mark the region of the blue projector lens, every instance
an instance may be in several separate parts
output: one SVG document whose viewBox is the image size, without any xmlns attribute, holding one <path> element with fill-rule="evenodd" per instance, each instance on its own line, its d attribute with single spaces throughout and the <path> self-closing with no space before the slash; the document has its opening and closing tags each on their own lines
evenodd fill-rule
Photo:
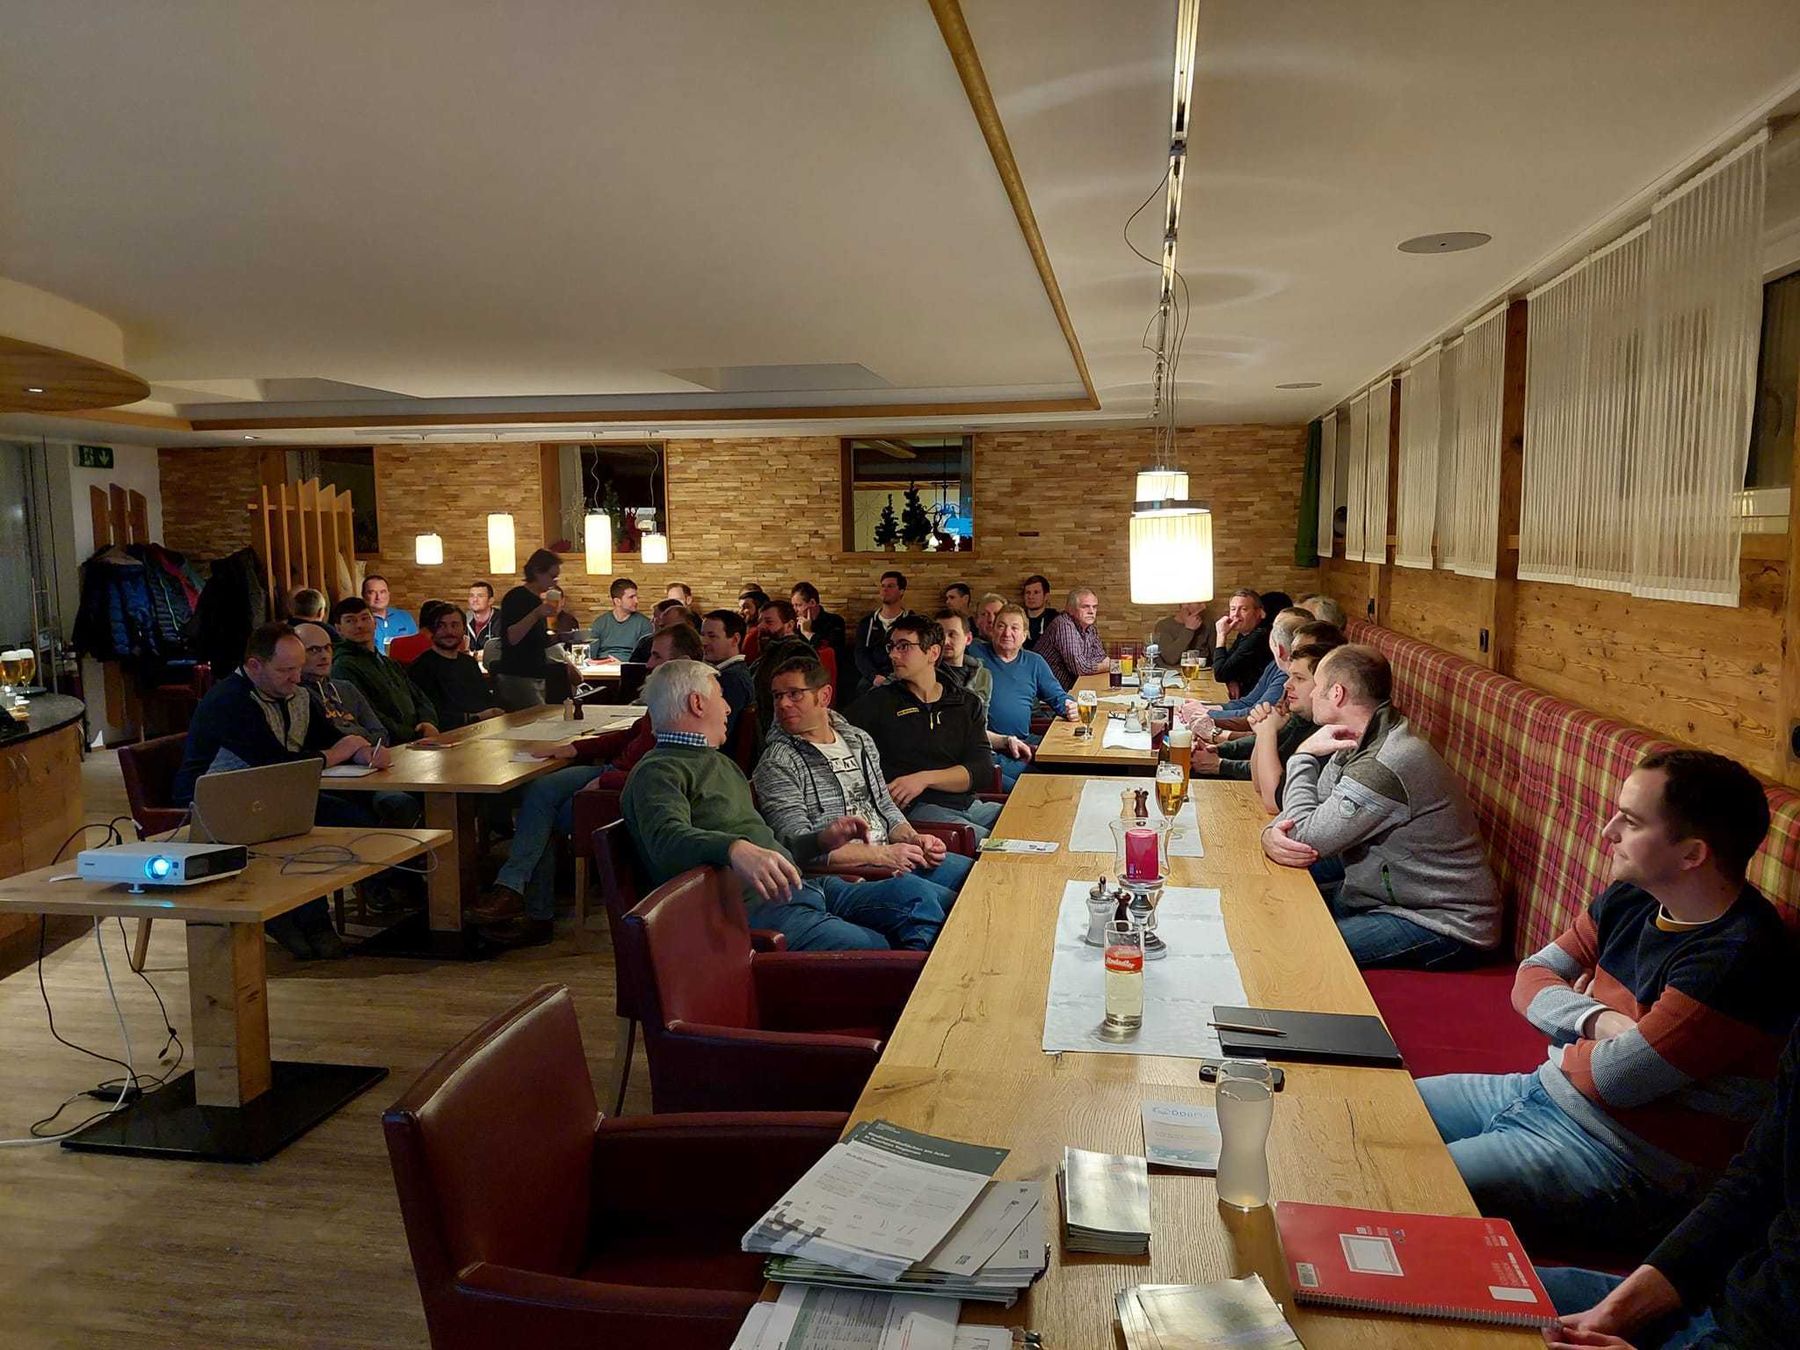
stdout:
<svg viewBox="0 0 1800 1350">
<path fill-rule="evenodd" d="M 173 869 L 173 863 L 171 859 L 162 855 L 157 855 L 150 858 L 145 865 L 146 876 L 154 880 L 160 880 L 169 876 Z"/>
</svg>

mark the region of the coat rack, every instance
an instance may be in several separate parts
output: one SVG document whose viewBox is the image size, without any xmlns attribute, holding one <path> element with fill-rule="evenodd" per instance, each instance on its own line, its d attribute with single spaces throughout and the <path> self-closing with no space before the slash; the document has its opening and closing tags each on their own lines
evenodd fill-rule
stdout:
<svg viewBox="0 0 1800 1350">
<path fill-rule="evenodd" d="M 255 519 L 253 530 L 265 568 L 265 576 L 272 602 L 284 613 L 288 597 L 301 588 L 318 589 L 332 602 L 358 591 L 352 495 L 314 478 L 296 485 L 280 484 L 272 491 L 266 483 L 260 489 L 260 501 L 247 507 Z"/>
</svg>

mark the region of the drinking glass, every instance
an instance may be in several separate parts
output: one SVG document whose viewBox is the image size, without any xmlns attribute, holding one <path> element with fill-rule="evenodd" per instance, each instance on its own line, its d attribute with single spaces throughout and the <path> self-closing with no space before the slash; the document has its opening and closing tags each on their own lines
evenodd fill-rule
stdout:
<svg viewBox="0 0 1800 1350">
<path fill-rule="evenodd" d="M 1221 1140 L 1221 1152 L 1216 1176 L 1219 1200 L 1242 1211 L 1266 1206 L 1270 1197 L 1270 1177 L 1267 1155 L 1267 1142 L 1272 1121 L 1273 1077 L 1268 1065 L 1256 1060 L 1224 1059 L 1218 1070 L 1215 1103 Z"/>
<path fill-rule="evenodd" d="M 1151 750 L 1159 754 L 1170 726 L 1171 711 L 1167 704 L 1159 700 L 1146 705 L 1144 724 L 1150 735 Z"/>
<path fill-rule="evenodd" d="M 1121 688 L 1124 671 L 1122 660 L 1116 657 L 1110 659 L 1108 665 L 1109 687 L 1116 689 Z"/>
<path fill-rule="evenodd" d="M 1182 653 L 1180 659 L 1180 664 L 1184 682 L 1189 688 L 1193 688 L 1198 680 L 1201 663 L 1201 654 L 1193 649 Z"/>
<path fill-rule="evenodd" d="M 1178 767 L 1181 775 L 1181 797 L 1184 802 L 1188 796 L 1192 767 L 1193 729 L 1176 718 L 1171 723 L 1166 740 L 1170 763 Z"/>
<path fill-rule="evenodd" d="M 1098 696 L 1096 691 L 1084 689 L 1079 691 L 1076 696 L 1076 710 L 1082 726 L 1076 734 L 1079 738 L 1088 739 L 1093 735 L 1092 726 L 1098 711 Z"/>
<path fill-rule="evenodd" d="M 32 685 L 36 671 L 36 656 L 34 650 L 28 647 L 19 649 L 16 653 L 18 660 L 18 674 L 17 683 L 24 686 Z"/>
<path fill-rule="evenodd" d="M 1136 654 L 1134 650 L 1128 647 L 1123 650 L 1118 662 L 1121 675 L 1127 677 L 1131 676 L 1134 672 L 1136 663 Z"/>
<path fill-rule="evenodd" d="M 1105 1034 L 1121 1037 L 1135 1033 L 1141 1028 L 1143 1008 L 1144 934 L 1138 926 L 1129 920 L 1112 920 L 1107 923 L 1104 955 L 1105 977 L 1105 1015 L 1101 1030 Z"/>
<path fill-rule="evenodd" d="M 1176 818 L 1185 801 L 1185 776 L 1180 767 L 1172 759 L 1158 764 L 1155 775 L 1155 794 L 1158 810 L 1170 827 L 1161 840 L 1164 850 L 1164 875 L 1168 874 L 1168 851 L 1174 837 L 1179 833 Z"/>
</svg>

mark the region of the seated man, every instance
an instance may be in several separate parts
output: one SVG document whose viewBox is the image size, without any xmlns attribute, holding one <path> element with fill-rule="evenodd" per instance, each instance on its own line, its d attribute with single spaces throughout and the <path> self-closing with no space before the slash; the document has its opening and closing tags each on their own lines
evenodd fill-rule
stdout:
<svg viewBox="0 0 1800 1350">
<path fill-rule="evenodd" d="M 1319 621 L 1329 623 L 1342 630 L 1345 623 L 1345 614 L 1341 605 L 1329 596 L 1319 594 L 1307 597 L 1299 602 L 1299 607 L 1307 610 Z"/>
<path fill-rule="evenodd" d="M 412 616 L 407 611 L 390 608 L 390 592 L 387 580 L 378 574 L 369 574 L 362 583 L 361 596 L 375 620 L 374 649 L 384 654 L 393 638 L 416 634 L 419 630 Z"/>
<path fill-rule="evenodd" d="M 1050 584 L 1049 579 L 1041 574 L 1034 574 L 1026 578 L 1021 588 L 1021 602 L 1028 621 L 1026 649 L 1034 650 L 1044 631 L 1055 616 L 1055 612 L 1048 607 Z"/>
<path fill-rule="evenodd" d="M 741 650 L 745 627 L 741 616 L 734 610 L 720 608 L 705 615 L 699 632 L 703 657 L 716 671 L 730 710 L 725 746 L 729 748 L 735 744 L 738 724 L 745 710 L 752 707 L 756 700 L 755 680 Z"/>
<path fill-rule="evenodd" d="M 976 800 L 973 793 L 990 789 L 995 762 L 987 739 L 984 704 L 960 685 L 938 677 L 937 664 L 943 644 L 942 631 L 936 622 L 910 613 L 897 618 L 890 631 L 889 648 L 895 678 L 861 696 L 848 711 L 849 720 L 873 737 L 895 803 L 912 819 L 960 821 L 974 826 L 977 839 L 985 838 L 999 815 L 999 803 Z"/>
<path fill-rule="evenodd" d="M 471 582 L 468 591 L 467 630 L 469 651 L 479 652 L 488 639 L 498 635 L 493 623 L 499 615 L 494 605 L 494 589 L 491 582 L 479 579 Z"/>
<path fill-rule="evenodd" d="M 389 754 L 360 735 L 342 732 L 328 718 L 313 716 L 314 702 L 301 685 L 306 656 L 303 643 L 286 623 L 260 625 L 250 634 L 243 666 L 212 686 L 188 723 L 183 761 L 171 783 L 170 804 L 191 807 L 196 779 L 209 772 L 271 765 L 317 756 L 328 765 L 353 762 L 385 767 Z M 331 924 L 328 903 L 321 898 L 266 923 L 266 932 L 302 960 L 343 956 L 344 949 Z M 321 792 L 315 821 L 326 826 L 373 826 L 378 822 L 368 807 L 352 798 Z"/>
<path fill-rule="evenodd" d="M 693 602 L 693 593 L 691 588 L 684 583 L 677 582 L 668 584 L 664 598 L 676 600 L 686 607 L 692 608 Z"/>
<path fill-rule="evenodd" d="M 745 619 L 747 630 L 757 622 L 762 607 L 768 603 L 770 597 L 758 587 L 752 586 L 740 592 L 738 599 L 739 614 Z"/>
<path fill-rule="evenodd" d="M 1156 622 L 1149 640 L 1158 647 L 1159 659 L 1164 666 L 1179 667 L 1183 653 L 1191 650 L 1205 653 L 1210 660 L 1211 636 L 1205 626 L 1203 602 L 1177 604 L 1174 614 Z"/>
<path fill-rule="evenodd" d="M 797 632 L 797 614 L 791 603 L 779 600 L 769 600 L 764 603 L 758 618 L 758 654 L 751 669 L 755 692 L 755 703 L 760 732 L 766 735 L 771 727 L 774 709 L 771 702 L 770 683 L 773 671 L 786 661 L 813 653 L 814 647 Z M 840 678 L 850 678 L 846 672 Z"/>
<path fill-rule="evenodd" d="M 1512 994 L 1515 1008 L 1553 1041 L 1548 1058 L 1533 1074 L 1440 1076 L 1419 1082 L 1420 1092 L 1480 1210 L 1554 1237 L 1645 1248 L 1661 1238 L 1704 1193 L 1744 1141 L 1750 1120 L 1769 1105 L 1780 1053 L 1800 1010 L 1792 941 L 1773 906 L 1746 878 L 1748 863 L 1769 829 L 1770 813 L 1763 787 L 1748 770 L 1723 756 L 1695 750 L 1663 750 L 1646 755 L 1621 788 L 1617 810 L 1601 832 L 1610 852 L 1611 882 L 1568 929 L 1521 964 Z"/>
<path fill-rule="evenodd" d="M 334 678 L 355 685 L 365 694 L 389 734 L 389 744 L 400 744 L 437 734 L 436 710 L 422 692 L 408 680 L 405 669 L 377 650 L 375 618 L 367 603 L 352 596 L 338 602 L 331 617 L 337 633 L 332 670 Z"/>
<path fill-rule="evenodd" d="M 1220 703 L 1184 702 L 1181 712 L 1191 718 L 1196 711 L 1205 711 L 1215 723 L 1241 729 L 1244 725 L 1243 720 L 1252 709 L 1264 704 L 1273 705 L 1281 701 L 1288 677 L 1288 662 L 1296 633 L 1304 626 L 1316 622 L 1308 611 L 1290 606 L 1277 614 L 1269 630 L 1270 659 L 1254 684 L 1243 696 Z"/>
<path fill-rule="evenodd" d="M 665 599 L 654 607 L 651 623 L 653 633 L 676 625 L 685 625 L 699 632 L 702 622 L 700 616 L 677 600 Z M 647 660 L 650 649 L 650 635 L 645 635 L 634 648 L 629 659 L 634 663 L 643 663 Z"/>
<path fill-rule="evenodd" d="M 610 587 L 611 608 L 595 616 L 590 627 L 589 657 L 594 660 L 611 659 L 628 661 L 639 643 L 650 636 L 652 629 L 651 620 L 639 611 L 638 585 L 630 577 L 616 577 Z"/>
<path fill-rule="evenodd" d="M 991 703 L 993 685 L 990 670 L 968 650 L 971 644 L 970 619 L 968 614 L 945 608 L 933 616 L 945 633 L 943 654 L 939 662 L 940 672 L 958 680 L 985 703 Z"/>
<path fill-rule="evenodd" d="M 1435 751 L 1391 704 L 1392 673 L 1385 657 L 1371 646 L 1345 645 L 1325 655 L 1315 668 L 1311 714 L 1320 729 L 1299 746 L 1289 763 L 1281 815 L 1262 832 L 1264 853 L 1277 864 L 1298 868 L 1341 860 L 1343 880 L 1323 886 L 1340 933 L 1359 967 L 1445 968 L 1472 963 L 1496 948 L 1500 934 L 1500 896 L 1462 787 Z"/>
<path fill-rule="evenodd" d="M 594 780 L 622 790 L 627 772 L 655 744 L 648 717 L 640 717 L 628 731 L 602 733 L 530 752 L 540 759 L 574 762 L 570 766 L 532 780 L 521 792 L 512 841 L 494 888 L 465 912 L 466 921 L 484 928 L 486 936 L 507 946 L 534 946 L 550 942 L 554 933 L 556 860 L 550 846 L 554 833 L 569 834 L 573 828 L 572 798 Z M 700 638 L 690 629 L 682 625 L 654 635 L 648 663 L 652 670 L 671 660 L 699 661 L 701 654 Z"/>
<path fill-rule="evenodd" d="M 853 669 L 849 651 L 847 627 L 843 618 L 824 609 L 819 591 L 809 580 L 794 583 L 789 600 L 796 612 L 798 633 L 809 641 L 816 650 L 825 647 L 832 649 L 837 668 L 842 674 L 841 678 L 848 680 Z"/>
<path fill-rule="evenodd" d="M 782 932 L 792 950 L 887 949 L 888 943 L 878 932 L 828 912 L 827 887 L 843 879 L 806 879 L 756 810 L 748 780 L 731 757 L 720 753 L 728 710 L 715 674 L 699 661 L 677 660 L 659 666 L 648 678 L 643 692 L 657 743 L 631 770 L 622 797 L 623 817 L 650 882 L 660 884 L 695 866 L 729 867 L 739 883 L 749 926 Z M 860 823 L 846 819 L 820 832 L 815 846 L 827 852 L 856 836 Z"/>
<path fill-rule="evenodd" d="M 489 678 L 467 649 L 467 626 L 464 616 L 455 606 L 443 601 L 431 601 L 421 608 L 421 618 L 433 644 L 405 669 L 406 676 L 436 712 L 438 723 L 445 731 L 503 715 L 503 710 L 498 707 Z"/>
<path fill-rule="evenodd" d="M 1251 691 L 1270 664 L 1269 635 L 1272 619 L 1265 616 L 1261 596 L 1251 588 L 1239 588 L 1231 594 L 1225 613 L 1216 621 L 1212 658 L 1213 679 L 1222 685 L 1235 686 L 1246 692 Z"/>
<path fill-rule="evenodd" d="M 996 737 L 1022 745 L 1022 753 L 1015 753 L 1012 744 L 995 746 L 1003 780 L 1008 790 L 1033 758 L 1033 752 L 1041 737 L 1031 734 L 1031 719 L 1040 701 L 1051 715 L 1073 720 L 1076 716 L 1076 703 L 1056 679 L 1042 655 L 1025 649 L 1029 619 L 1021 605 L 1004 605 L 994 622 L 992 656 L 984 663 L 992 674 L 992 694 L 987 711 L 990 742 Z"/>
<path fill-rule="evenodd" d="M 1094 590 L 1078 586 L 1070 592 L 1066 609 L 1049 624 L 1034 651 L 1048 663 L 1053 676 L 1065 690 L 1073 689 L 1081 677 L 1108 672 L 1109 658 L 1097 632 L 1098 599 Z"/>
<path fill-rule="evenodd" d="M 1219 778 L 1251 781 L 1265 810 L 1272 815 L 1279 813 L 1290 758 L 1318 728 L 1311 719 L 1313 676 L 1318 661 L 1345 641 L 1333 625 L 1316 622 L 1305 625 L 1295 634 L 1292 654 L 1288 657 L 1287 680 L 1280 705 L 1261 704 L 1249 713 L 1250 734 L 1217 741 L 1212 749 L 1205 749 L 1196 735 L 1194 773 L 1215 773 Z"/>
<path fill-rule="evenodd" d="M 290 601 L 291 622 L 297 624 L 303 621 L 324 624 L 327 620 L 329 604 L 323 592 L 313 588 L 303 588 L 293 592 Z"/>
<path fill-rule="evenodd" d="M 971 608 L 972 602 L 972 593 L 969 586 L 962 582 L 954 582 L 946 585 L 941 594 L 941 607 L 972 620 Z"/>
<path fill-rule="evenodd" d="M 359 737 L 373 745 L 382 743 L 387 737 L 386 728 L 362 692 L 356 686 L 330 677 L 335 639 L 323 623 L 305 622 L 294 625 L 294 632 L 303 644 L 305 659 L 301 684 L 313 701 L 312 717 L 326 719 L 341 735 Z M 406 828 L 417 825 L 421 817 L 419 803 L 409 792 L 379 791 L 367 795 L 376 820 L 385 827 Z M 378 889 L 370 898 L 373 908 L 389 898 Z"/>
<path fill-rule="evenodd" d="M 1800 1170 L 1800 1031 L 1794 1032 L 1782 1057 L 1771 1101 L 1724 1174 L 1700 1202 L 1628 1277 L 1576 1269 L 1540 1267 L 1537 1272 L 1562 1318 L 1560 1326 L 1545 1332 L 1545 1341 L 1557 1348 L 1598 1347 L 1614 1350 L 1785 1350 L 1794 1343 L 1795 1290 L 1800 1289 L 1800 1189 L 1794 1182 Z"/>
<path fill-rule="evenodd" d="M 928 949 L 973 864 L 972 859 L 948 852 L 940 839 L 917 831 L 904 817 L 890 795 L 873 740 L 830 708 L 833 691 L 817 658 L 803 656 L 784 662 L 771 676 L 777 721 L 753 777 L 759 808 L 781 844 L 799 864 L 872 866 L 897 872 L 894 877 L 854 887 L 855 908 L 845 908 L 845 896 L 827 896 L 831 912 L 880 932 L 897 948 Z M 862 828 L 847 838 L 840 822 L 853 818 Z M 832 848 L 820 844 L 825 831 L 831 831 Z"/>
<path fill-rule="evenodd" d="M 975 635 L 970 647 L 971 653 L 979 660 L 986 662 L 991 655 L 994 622 L 1001 609 L 1008 603 L 1004 597 L 994 592 L 987 592 L 976 602 L 974 620 Z"/>
<path fill-rule="evenodd" d="M 895 621 L 910 612 L 905 606 L 906 578 L 903 573 L 890 570 L 881 574 L 879 585 L 881 600 L 879 606 L 859 620 L 853 657 L 858 678 L 858 692 L 887 683 L 892 676 L 893 667 L 888 652 L 888 643 Z M 848 685 L 848 671 L 839 675 Z"/>
</svg>

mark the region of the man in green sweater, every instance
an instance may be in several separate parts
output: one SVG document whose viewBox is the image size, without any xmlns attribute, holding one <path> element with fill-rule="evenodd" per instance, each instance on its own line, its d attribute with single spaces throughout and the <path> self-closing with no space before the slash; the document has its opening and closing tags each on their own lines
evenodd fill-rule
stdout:
<svg viewBox="0 0 1800 1350">
<path fill-rule="evenodd" d="M 375 617 L 367 603 L 355 596 L 338 601 L 331 620 L 338 633 L 332 667 L 332 678 L 352 684 L 364 693 L 395 745 L 438 734 L 437 713 L 427 696 L 409 680 L 403 667 L 377 650 Z"/>
<path fill-rule="evenodd" d="M 739 880 L 750 926 L 782 932 L 793 950 L 885 949 L 890 945 L 880 933 L 827 910 L 829 891 L 855 891 L 843 878 L 805 878 L 754 807 L 749 783 L 735 762 L 716 748 L 723 744 L 729 709 L 714 671 L 699 661 L 675 660 L 653 670 L 642 691 L 657 743 L 631 770 L 622 797 L 622 811 L 630 836 L 654 885 L 699 865 L 729 868 Z M 831 822 L 817 837 L 822 852 L 866 836 L 867 822 L 848 817 Z"/>
</svg>

